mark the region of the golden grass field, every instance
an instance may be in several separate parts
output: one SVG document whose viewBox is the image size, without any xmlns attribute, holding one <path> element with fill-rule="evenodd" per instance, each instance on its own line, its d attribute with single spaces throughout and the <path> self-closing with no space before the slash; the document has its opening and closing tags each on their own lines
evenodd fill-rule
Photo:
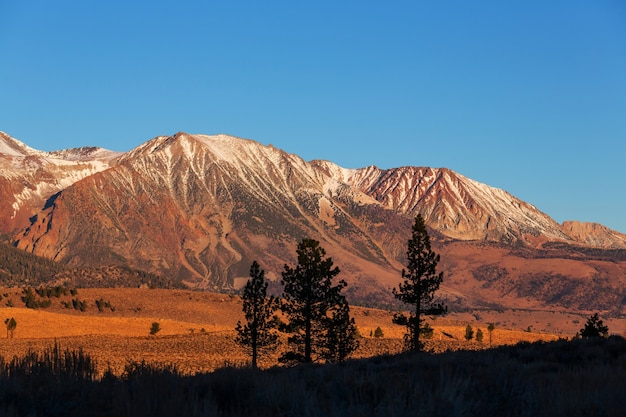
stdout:
<svg viewBox="0 0 626 417">
<path fill-rule="evenodd" d="M 243 320 L 241 298 L 237 296 L 182 290 L 137 289 L 118 288 L 114 289 L 80 289 L 75 297 L 68 295 L 52 299 L 52 305 L 44 309 L 27 309 L 20 299 L 21 289 L 0 289 L 0 321 L 12 317 L 18 322 L 13 339 L 7 339 L 5 332 L 0 332 L 0 355 L 8 358 L 26 353 L 29 349 L 39 350 L 58 342 L 62 348 L 81 348 L 95 358 L 101 372 L 109 368 L 118 374 L 129 361 L 143 361 L 176 365 L 182 372 L 193 373 L 212 370 L 225 365 L 242 365 L 248 360 L 246 353 L 234 342 L 236 321 Z M 362 337 L 361 346 L 354 356 L 360 357 L 401 352 L 404 329 L 391 323 L 392 312 L 355 306 L 350 309 Z M 431 321 L 434 331 L 433 337 L 426 345 L 436 351 L 485 348 L 490 345 L 486 322 L 476 320 L 476 314 L 453 314 Z M 524 331 L 506 324 L 512 322 L 509 316 L 509 321 L 502 319 L 492 334 L 492 345 L 513 344 L 521 341 L 554 340 L 560 335 L 548 332 Z M 483 342 L 467 342 L 464 338 L 466 324 L 471 324 L 475 331 L 479 326 L 484 334 Z M 85 312 L 66 308 L 60 303 L 73 298 L 86 301 L 88 306 Z M 261 359 L 261 366 L 275 366 L 279 349 Z M 99 299 L 109 302 L 115 309 L 99 312 L 94 302 Z M 161 330 L 154 336 L 148 335 L 152 322 L 159 322 Z M 379 326 L 383 331 L 384 337 L 375 339 L 369 335 Z M 5 306 L 9 300 L 13 307 Z"/>
</svg>

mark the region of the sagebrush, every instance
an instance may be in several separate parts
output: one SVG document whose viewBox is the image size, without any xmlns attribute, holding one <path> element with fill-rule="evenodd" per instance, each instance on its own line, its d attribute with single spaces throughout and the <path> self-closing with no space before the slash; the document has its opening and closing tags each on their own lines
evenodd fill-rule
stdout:
<svg viewBox="0 0 626 417">
<path fill-rule="evenodd" d="M 211 373 L 183 375 L 175 367 L 142 363 L 129 363 L 121 376 L 109 372 L 96 376 L 94 362 L 81 351 L 64 351 L 56 346 L 43 353 L 33 353 L 8 361 L 0 357 L 0 416 L 204 416 L 208 415 L 231 416 L 444 416 L 448 417 L 482 415 L 531 416 L 621 416 L 626 408 L 626 340 L 617 337 L 544 343 L 527 343 L 479 351 L 462 351 L 439 354 L 413 353 L 377 357 L 328 365 L 302 365 L 290 368 L 272 368 L 264 371 L 248 368 L 223 368 Z"/>
</svg>

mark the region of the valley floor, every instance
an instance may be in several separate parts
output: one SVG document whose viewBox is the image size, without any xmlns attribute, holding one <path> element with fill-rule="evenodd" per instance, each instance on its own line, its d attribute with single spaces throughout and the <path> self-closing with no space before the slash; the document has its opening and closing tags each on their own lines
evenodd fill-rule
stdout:
<svg viewBox="0 0 626 417">
<path fill-rule="evenodd" d="M 244 365 L 249 357 L 234 341 L 236 322 L 243 319 L 241 311 L 241 299 L 237 296 L 179 290 L 118 289 L 79 289 L 78 294 L 50 298 L 52 304 L 48 308 L 28 309 L 21 300 L 21 289 L 0 289 L 0 319 L 15 318 L 17 325 L 13 338 L 0 339 L 0 356 L 7 358 L 24 355 L 29 350 L 43 350 L 56 342 L 64 349 L 82 349 L 96 360 L 100 372 L 110 369 L 118 375 L 129 362 L 173 364 L 185 374 L 209 371 L 228 365 Z M 535 327 L 525 323 L 538 322 L 542 313 L 556 320 L 573 321 L 572 317 L 563 318 L 555 313 L 539 312 L 534 317 L 528 312 L 488 312 L 454 313 L 430 322 L 435 331 L 432 339 L 427 341 L 427 348 L 435 351 L 484 349 L 490 346 L 487 322 L 497 323 L 490 342 L 494 346 L 512 344 L 522 341 L 553 340 L 575 334 L 540 332 Z M 404 329 L 391 323 L 392 312 L 354 306 L 351 311 L 361 335 L 360 347 L 353 356 L 359 358 L 402 352 L 402 337 Z M 468 323 L 476 330 L 481 327 L 484 337 L 482 343 L 464 340 L 465 327 Z M 277 364 L 280 349 L 261 359 L 261 367 L 270 367 Z M 86 304 L 85 312 L 66 307 L 74 298 Z M 159 323 L 161 330 L 154 337 L 148 334 L 153 322 Z M 105 301 L 110 307 L 99 310 L 95 300 Z M 378 326 L 382 329 L 383 338 L 371 337 Z"/>
</svg>

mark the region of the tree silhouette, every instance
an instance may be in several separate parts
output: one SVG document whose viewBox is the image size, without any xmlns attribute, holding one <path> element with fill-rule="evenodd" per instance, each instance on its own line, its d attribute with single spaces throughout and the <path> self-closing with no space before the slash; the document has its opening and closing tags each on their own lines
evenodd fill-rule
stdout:
<svg viewBox="0 0 626 417">
<path fill-rule="evenodd" d="M 591 338 L 608 337 L 609 328 L 603 324 L 603 321 L 599 318 L 598 313 L 596 313 L 590 317 L 589 317 L 585 325 L 579 332 L 580 336 L 583 338 Z"/>
<path fill-rule="evenodd" d="M 399 283 L 399 289 L 394 288 L 393 293 L 395 297 L 404 303 L 412 306 L 412 311 L 407 315 L 400 313 L 394 314 L 393 323 L 406 326 L 405 342 L 407 350 L 423 350 L 423 343 L 419 340 L 424 331 L 422 315 L 442 315 L 448 310 L 443 304 L 434 302 L 434 295 L 443 280 L 443 272 L 437 273 L 435 269 L 441 257 L 431 250 L 430 239 L 422 216 L 418 213 L 412 231 L 412 237 L 408 240 L 407 257 L 407 269 L 402 270 L 403 283 Z"/>
<path fill-rule="evenodd" d="M 355 323 L 354 318 L 350 318 L 349 304 L 344 298 L 336 308 L 332 311 L 332 315 L 327 322 L 327 331 L 326 335 L 327 345 L 322 355 L 328 362 L 343 362 L 352 352 L 358 348 L 359 344 L 357 337 L 358 332 Z"/>
<path fill-rule="evenodd" d="M 474 332 L 471 326 L 471 325 L 468 324 L 466 327 L 465 334 L 464 336 L 467 341 L 470 341 L 474 336 Z"/>
<path fill-rule="evenodd" d="M 373 337 L 377 338 L 381 338 L 384 337 L 384 334 L 382 329 L 381 329 L 379 325 L 374 331 L 373 333 Z"/>
<path fill-rule="evenodd" d="M 4 323 L 5 323 L 7 331 L 7 337 L 8 339 L 10 334 L 10 338 L 13 338 L 15 329 L 16 329 L 17 325 L 17 324 L 16 320 L 12 317 L 12 318 L 8 319 L 10 318 L 5 319 Z"/>
<path fill-rule="evenodd" d="M 264 276 L 265 272 L 255 260 L 250 267 L 250 278 L 246 284 L 242 295 L 243 301 L 243 310 L 246 320 L 246 324 L 242 324 L 239 320 L 236 327 L 237 334 L 236 342 L 250 351 L 253 369 L 257 367 L 257 360 L 259 353 L 275 345 L 279 336 L 274 331 L 276 324 L 274 313 L 278 306 L 277 300 L 273 296 L 267 297 L 267 290 L 268 284 Z"/>
<path fill-rule="evenodd" d="M 475 338 L 477 342 L 482 343 L 483 341 L 483 332 L 479 327 L 476 332 Z"/>
<path fill-rule="evenodd" d="M 333 286 L 333 278 L 339 274 L 339 268 L 333 266 L 332 258 L 324 258 L 326 252 L 315 239 L 303 239 L 298 245 L 296 250 L 298 263 L 295 268 L 285 265 L 281 282 L 284 288 L 281 309 L 289 320 L 280 327 L 283 331 L 290 334 L 288 342 L 292 349 L 281 356 L 280 361 L 287 363 L 308 363 L 318 359 L 335 360 L 342 360 L 356 347 L 348 340 L 347 335 L 353 333 L 354 323 L 349 317 L 349 307 L 341 291 L 347 284 L 342 280 Z"/>
<path fill-rule="evenodd" d="M 157 322 L 153 322 L 150 329 L 150 335 L 156 335 L 161 329 L 160 324 Z"/>
<path fill-rule="evenodd" d="M 489 333 L 489 341 L 490 347 L 492 344 L 492 334 L 495 329 L 495 325 L 493 323 L 489 323 L 487 329 Z"/>
</svg>

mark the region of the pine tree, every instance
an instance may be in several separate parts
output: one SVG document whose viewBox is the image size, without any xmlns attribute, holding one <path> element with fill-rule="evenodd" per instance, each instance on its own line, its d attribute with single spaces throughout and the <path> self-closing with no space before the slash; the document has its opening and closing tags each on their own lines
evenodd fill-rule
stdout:
<svg viewBox="0 0 626 417">
<path fill-rule="evenodd" d="M 403 283 L 399 283 L 399 289 L 394 288 L 393 293 L 396 298 L 413 308 L 408 315 L 398 313 L 394 315 L 393 322 L 408 327 L 405 336 L 406 349 L 411 350 L 423 350 L 423 344 L 420 340 L 420 335 L 423 335 L 424 329 L 422 315 L 442 315 L 448 310 L 442 303 L 435 303 L 434 295 L 443 280 L 443 272 L 437 273 L 436 268 L 441 256 L 431 251 L 430 239 L 422 216 L 418 213 L 412 230 L 412 237 L 408 240 L 407 257 L 407 269 L 402 270 Z"/>
<path fill-rule="evenodd" d="M 464 336 L 467 341 L 469 341 L 473 338 L 474 334 L 474 332 L 471 326 L 471 325 L 468 324 L 466 327 L 465 334 L 465 336 Z"/>
<path fill-rule="evenodd" d="M 476 332 L 476 334 L 475 338 L 477 342 L 481 343 L 483 342 L 483 338 L 484 336 L 482 331 L 479 327 Z"/>
<path fill-rule="evenodd" d="M 489 323 L 487 329 L 489 333 L 489 343 L 491 347 L 492 345 L 492 334 L 495 329 L 495 325 L 493 323 Z"/>
<path fill-rule="evenodd" d="M 327 343 L 326 349 L 322 355 L 328 362 L 342 362 L 354 351 L 358 348 L 359 344 L 357 337 L 358 332 L 355 323 L 354 318 L 350 318 L 350 313 L 349 304 L 344 300 L 332 311 L 332 316 L 328 319 L 326 339 Z"/>
<path fill-rule="evenodd" d="M 281 356 L 280 361 L 288 363 L 308 363 L 318 359 L 335 360 L 342 360 L 355 349 L 356 343 L 351 342 L 347 336 L 355 329 L 353 320 L 349 319 L 349 307 L 341 291 L 347 284 L 342 280 L 333 286 L 333 278 L 339 274 L 339 268 L 333 266 L 332 258 L 324 258 L 326 252 L 315 239 L 303 239 L 298 245 L 296 250 L 298 263 L 295 268 L 285 265 L 281 282 L 284 288 L 281 308 L 289 320 L 283 325 L 282 330 L 290 334 L 288 342 L 292 349 Z"/>
<path fill-rule="evenodd" d="M 589 317 L 585 325 L 579 332 L 580 336 L 583 338 L 587 338 L 608 337 L 609 328 L 603 324 L 603 321 L 599 317 L 598 313 L 596 313 L 590 317 Z"/>
<path fill-rule="evenodd" d="M 274 314 L 278 306 L 277 300 L 273 296 L 267 297 L 267 290 L 268 284 L 264 276 L 265 272 L 255 260 L 250 267 L 250 278 L 244 288 L 243 295 L 243 311 L 247 322 L 245 325 L 238 321 L 236 328 L 237 333 L 236 342 L 245 348 L 249 349 L 253 368 L 257 368 L 257 361 L 259 354 L 276 345 L 278 337 L 275 331 L 276 323 Z"/>
</svg>

